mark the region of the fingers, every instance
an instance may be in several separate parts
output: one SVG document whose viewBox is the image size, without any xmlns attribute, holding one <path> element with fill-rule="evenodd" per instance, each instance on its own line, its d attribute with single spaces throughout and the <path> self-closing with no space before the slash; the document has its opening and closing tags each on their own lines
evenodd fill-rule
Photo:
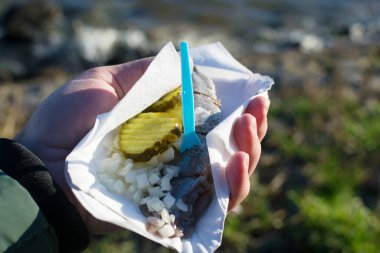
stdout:
<svg viewBox="0 0 380 253">
<path fill-rule="evenodd" d="M 242 152 L 237 152 L 230 158 L 228 163 L 226 167 L 226 177 L 230 192 L 230 198 L 229 202 L 228 211 L 229 211 L 238 205 L 246 198 L 248 194 L 250 189 L 250 185 L 248 169 L 249 165 L 249 157 L 246 153 Z"/>
<path fill-rule="evenodd" d="M 233 128 L 233 133 L 236 144 L 239 150 L 246 153 L 248 155 L 249 159 L 248 175 L 252 175 L 253 171 L 257 165 L 261 152 L 261 147 L 259 138 L 257 134 L 257 128 L 256 121 L 255 117 L 247 113 L 242 114 L 236 121 Z"/>
<path fill-rule="evenodd" d="M 126 63 L 117 65 L 109 66 L 106 67 L 108 72 L 112 74 L 113 80 L 110 82 L 113 86 L 121 99 L 130 89 L 142 76 L 148 68 L 150 64 L 154 59 L 154 57 L 148 57 L 150 58 L 145 58 Z M 194 65 L 193 61 L 191 57 L 189 57 L 190 65 L 190 69 L 193 69 Z"/>
<path fill-rule="evenodd" d="M 267 129 L 267 114 L 270 102 L 268 98 L 260 96 L 253 99 L 248 105 L 245 111 L 236 121 L 233 128 L 233 135 L 239 151 L 232 156 L 229 161 L 226 168 L 226 175 L 227 181 L 230 191 L 230 200 L 228 210 L 230 210 L 242 202 L 247 196 L 249 192 L 250 186 L 249 176 L 252 174 L 258 163 L 261 153 L 261 141 L 265 136 Z"/>
<path fill-rule="evenodd" d="M 137 60 L 122 64 L 104 67 L 112 75 L 112 79 L 109 83 L 114 87 L 120 98 L 122 98 L 133 86 L 142 76 L 148 68 L 151 62 L 153 61 L 154 57 L 148 57 L 150 58 L 145 58 Z"/>
<path fill-rule="evenodd" d="M 270 102 L 268 98 L 263 96 L 259 96 L 255 98 L 248 104 L 248 105 L 245 111 L 245 113 L 247 113 L 255 117 L 257 126 L 257 134 L 260 141 L 263 139 L 267 131 L 268 126 L 267 123 L 267 113 L 269 109 Z"/>
</svg>

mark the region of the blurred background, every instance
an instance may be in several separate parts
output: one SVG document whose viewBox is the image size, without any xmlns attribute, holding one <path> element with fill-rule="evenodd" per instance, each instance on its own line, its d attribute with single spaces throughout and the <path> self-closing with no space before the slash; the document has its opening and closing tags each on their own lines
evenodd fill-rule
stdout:
<svg viewBox="0 0 380 253">
<path fill-rule="evenodd" d="M 56 88 L 83 70 L 96 66 L 119 63 L 153 55 L 170 40 L 175 44 L 185 39 L 193 46 L 219 41 L 241 62 L 254 72 L 265 74 L 274 78 L 275 84 L 270 93 L 269 131 L 262 145 L 263 152 L 259 165 L 252 178 L 251 193 L 242 206 L 227 218 L 222 245 L 217 252 L 380 252 L 380 1 L 374 0 L 303 0 L 258 0 L 185 1 L 173 0 L 97 0 L 27 1 L 1 0 L 0 5 L 0 136 L 11 138 L 19 131 L 39 102 Z M 94 238 L 87 252 L 172 252 L 129 231 Z"/>
</svg>

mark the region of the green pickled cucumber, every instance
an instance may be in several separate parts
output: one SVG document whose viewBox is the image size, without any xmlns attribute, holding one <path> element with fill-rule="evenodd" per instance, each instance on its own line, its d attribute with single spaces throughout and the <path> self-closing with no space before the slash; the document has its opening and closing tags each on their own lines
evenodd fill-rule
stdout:
<svg viewBox="0 0 380 253">
<path fill-rule="evenodd" d="M 119 140 L 119 144 L 121 151 L 125 154 L 126 158 L 130 158 L 137 162 L 149 161 L 154 156 L 166 150 L 168 146 L 178 140 L 179 136 L 181 135 L 182 125 L 181 121 L 170 113 L 162 112 L 151 112 L 147 113 L 141 113 L 124 123 L 120 131 Z"/>
<path fill-rule="evenodd" d="M 179 87 L 170 92 L 166 94 L 157 101 L 147 108 L 144 112 L 164 112 L 168 110 L 169 109 L 181 104 L 181 86 L 179 86 Z"/>
<path fill-rule="evenodd" d="M 170 114 L 174 117 L 176 118 L 181 122 L 183 122 L 182 111 L 182 107 L 181 103 L 174 106 L 175 107 L 170 108 L 165 112 L 169 114 Z"/>
</svg>

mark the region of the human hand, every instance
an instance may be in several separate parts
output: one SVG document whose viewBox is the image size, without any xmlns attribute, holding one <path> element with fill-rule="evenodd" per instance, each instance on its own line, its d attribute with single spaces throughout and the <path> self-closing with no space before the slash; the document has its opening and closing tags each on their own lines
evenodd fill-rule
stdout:
<svg viewBox="0 0 380 253">
<path fill-rule="evenodd" d="M 270 104 L 269 98 L 263 96 L 259 96 L 250 101 L 250 102 L 242 115 L 236 120 L 232 130 L 235 141 L 239 150 L 230 158 L 226 167 L 226 177 L 230 192 L 230 197 L 228 211 L 231 210 L 242 202 L 247 196 L 250 190 L 250 184 L 249 177 L 251 176 L 257 165 L 261 154 L 261 142 L 267 131 L 267 114 Z"/>
<path fill-rule="evenodd" d="M 153 58 L 147 58 L 119 65 L 94 68 L 84 72 L 58 89 L 39 105 L 23 129 L 15 138 L 19 142 L 27 147 L 43 161 L 57 183 L 62 188 L 78 210 L 91 233 L 95 234 L 104 233 L 115 230 L 115 226 L 97 220 L 88 213 L 80 204 L 69 189 L 64 176 L 65 160 L 67 156 L 79 142 L 94 125 L 97 115 L 111 110 L 145 72 Z M 228 183 L 231 193 L 229 209 L 233 208 L 245 198 L 249 191 L 249 176 L 255 167 L 260 156 L 260 141 L 266 133 L 266 113 L 269 105 L 264 98 L 256 98 L 250 104 L 243 115 L 237 120 L 233 130 L 235 139 L 240 151 L 232 156 L 226 169 Z"/>
</svg>

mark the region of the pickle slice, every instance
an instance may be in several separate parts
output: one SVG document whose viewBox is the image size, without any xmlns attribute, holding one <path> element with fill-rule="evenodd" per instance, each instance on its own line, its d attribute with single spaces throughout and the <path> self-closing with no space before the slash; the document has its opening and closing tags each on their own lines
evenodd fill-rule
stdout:
<svg viewBox="0 0 380 253">
<path fill-rule="evenodd" d="M 181 104 L 181 86 L 179 86 L 179 87 L 170 92 L 166 94 L 157 101 L 147 108 L 144 112 L 164 112 L 168 110 L 169 109 Z"/>
<path fill-rule="evenodd" d="M 181 103 L 174 106 L 175 107 L 170 108 L 165 112 L 169 114 L 170 114 L 174 117 L 178 119 L 181 123 L 183 122 L 182 113 L 182 107 Z"/>
<path fill-rule="evenodd" d="M 141 113 L 124 123 L 120 131 L 119 140 L 119 144 L 121 151 L 125 154 L 126 158 L 130 158 L 137 162 L 149 161 L 154 156 L 166 150 L 170 144 L 176 142 L 181 134 L 182 126 L 181 121 L 169 113 L 163 112 L 150 112 L 148 113 Z"/>
</svg>

